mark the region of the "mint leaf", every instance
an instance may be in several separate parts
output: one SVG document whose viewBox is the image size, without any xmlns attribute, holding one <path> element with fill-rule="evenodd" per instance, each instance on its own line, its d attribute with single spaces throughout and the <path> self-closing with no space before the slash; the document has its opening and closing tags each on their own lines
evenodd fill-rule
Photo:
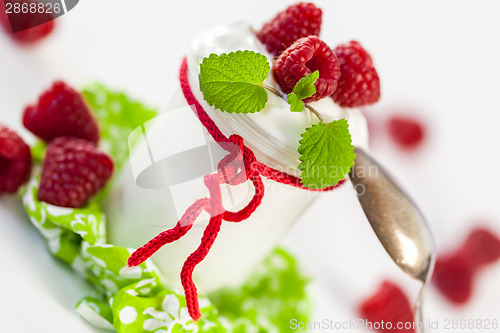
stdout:
<svg viewBox="0 0 500 333">
<path fill-rule="evenodd" d="M 238 51 L 220 55 L 212 54 L 208 57 L 204 58 L 200 66 L 200 73 L 199 78 L 200 84 L 200 88 L 208 104 L 223 111 L 233 113 L 253 113 L 262 110 L 267 102 L 268 98 L 267 91 L 262 87 L 263 81 L 267 78 L 270 67 L 266 57 L 258 53 L 246 50 L 248 51 Z"/>
<path fill-rule="evenodd" d="M 293 93 L 288 94 L 287 97 L 287 101 L 289 105 L 290 103 L 290 110 L 293 112 L 300 112 L 304 110 L 305 106 L 304 102 L 303 102 L 298 98 L 296 94 L 292 92 Z"/>
<path fill-rule="evenodd" d="M 305 133 L 302 134 L 302 139 L 299 141 L 300 145 L 298 151 L 301 155 L 299 169 L 301 172 L 302 184 L 308 188 L 317 189 L 323 188 L 334 185 L 344 178 L 354 164 L 355 153 L 348 127 L 348 122 L 344 119 L 340 119 L 326 124 L 324 123 L 319 123 L 307 128 Z"/>
<path fill-rule="evenodd" d="M 302 100 L 306 98 L 310 97 L 316 93 L 316 89 L 314 85 L 314 84 L 317 80 L 319 77 L 319 72 L 317 69 L 316 71 L 307 75 L 299 80 L 296 84 L 292 91 L 292 93 L 296 94 L 298 98 L 298 99 Z"/>
</svg>

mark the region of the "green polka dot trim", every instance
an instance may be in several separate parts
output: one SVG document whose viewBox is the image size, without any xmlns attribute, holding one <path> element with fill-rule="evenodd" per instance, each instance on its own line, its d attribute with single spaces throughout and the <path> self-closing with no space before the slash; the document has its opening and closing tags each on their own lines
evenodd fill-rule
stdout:
<svg viewBox="0 0 500 333">
<path fill-rule="evenodd" d="M 202 332 L 225 332 L 225 327 L 219 321 L 217 310 L 207 299 L 200 301 L 203 317 L 196 323 L 192 321 L 188 313 L 183 296 L 163 286 L 153 264 L 149 260 L 139 266 L 130 268 L 127 265 L 127 260 L 133 250 L 105 243 L 105 216 L 95 203 L 84 209 L 71 209 L 58 207 L 38 201 L 37 196 L 38 180 L 34 177 L 29 183 L 23 198 L 23 203 L 31 221 L 44 237 L 51 253 L 69 265 L 81 276 L 90 282 L 99 294 L 101 298 L 85 297 L 76 306 L 77 312 L 94 326 L 105 329 L 114 329 L 120 333 L 155 332 L 198 332 L 203 328 Z"/>
</svg>

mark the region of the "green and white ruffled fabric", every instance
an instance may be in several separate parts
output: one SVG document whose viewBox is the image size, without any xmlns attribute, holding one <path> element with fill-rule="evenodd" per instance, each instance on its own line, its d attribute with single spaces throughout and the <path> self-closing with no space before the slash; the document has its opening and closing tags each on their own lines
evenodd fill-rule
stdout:
<svg viewBox="0 0 500 333">
<path fill-rule="evenodd" d="M 125 333 L 152 332 L 224 332 L 226 328 L 220 323 L 216 310 L 207 299 L 200 301 L 204 316 L 196 323 L 192 322 L 186 308 L 184 298 L 179 294 L 162 285 L 154 267 L 149 261 L 137 267 L 128 268 L 126 262 L 133 250 L 105 243 L 105 216 L 95 203 L 84 209 L 71 209 L 58 207 L 37 201 L 38 180 L 32 178 L 23 197 L 24 205 L 31 221 L 45 238 L 51 253 L 69 265 L 82 277 L 86 279 L 95 287 L 99 297 L 86 297 L 79 302 L 76 308 L 83 317 L 96 327 Z"/>
<path fill-rule="evenodd" d="M 305 291 L 307 281 L 299 274 L 295 260 L 283 250 L 277 250 L 262 264 L 262 269 L 253 276 L 246 285 L 239 289 L 221 290 L 200 300 L 202 318 L 196 322 L 191 321 L 183 295 L 163 284 L 156 268 L 149 260 L 139 266 L 131 268 L 127 267 L 127 259 L 134 250 L 106 243 L 106 217 L 100 206 L 100 200 L 106 192 L 106 188 L 85 207 L 80 209 L 62 208 L 38 201 L 39 172 L 35 169 L 34 175 L 23 193 L 23 204 L 31 221 L 45 239 L 50 253 L 70 266 L 81 277 L 89 281 L 95 287 L 95 293 L 80 300 L 76 306 L 77 312 L 93 326 L 120 333 L 213 332 L 287 332 L 290 318 L 306 321 L 310 306 Z M 85 89 L 83 93 L 100 123 L 101 129 L 101 148 L 113 156 L 117 172 L 128 157 L 127 141 L 130 131 L 156 115 L 155 111 L 131 100 L 125 94 L 110 92 L 103 85 L 96 84 Z M 40 144 L 33 148 L 33 154 L 40 163 L 45 146 Z"/>
</svg>

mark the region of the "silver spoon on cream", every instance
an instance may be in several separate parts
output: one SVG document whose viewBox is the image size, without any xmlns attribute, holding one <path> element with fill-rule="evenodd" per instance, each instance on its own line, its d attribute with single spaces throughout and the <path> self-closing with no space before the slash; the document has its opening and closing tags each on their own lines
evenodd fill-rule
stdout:
<svg viewBox="0 0 500 333">
<path fill-rule="evenodd" d="M 429 228 L 423 216 L 417 207 L 412 201 L 393 180 L 387 171 L 376 161 L 363 150 L 355 147 L 356 159 L 350 174 L 351 181 L 358 195 L 358 199 L 369 222 L 383 246 L 390 256 L 400 269 L 411 277 L 420 281 L 422 285 L 415 304 L 415 310 L 416 332 L 423 332 L 422 298 L 427 282 L 431 276 L 434 264 L 434 244 Z"/>
</svg>

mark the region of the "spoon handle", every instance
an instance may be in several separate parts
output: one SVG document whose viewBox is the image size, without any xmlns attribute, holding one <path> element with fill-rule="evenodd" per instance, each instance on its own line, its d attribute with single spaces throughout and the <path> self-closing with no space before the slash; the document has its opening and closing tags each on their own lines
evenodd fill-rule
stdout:
<svg viewBox="0 0 500 333">
<path fill-rule="evenodd" d="M 427 280 L 426 282 L 422 282 L 422 284 L 415 303 L 414 312 L 414 321 L 416 322 L 415 331 L 417 333 L 424 333 L 424 326 L 423 307 L 423 303 L 424 293 L 427 286 Z"/>
<path fill-rule="evenodd" d="M 422 285 L 415 304 L 415 312 L 416 332 L 423 333 L 423 318 L 422 299 L 427 282 L 432 272 L 434 261 L 434 248 L 432 236 L 423 216 L 417 207 L 413 202 L 394 181 L 387 171 L 375 160 L 360 148 L 355 148 L 356 157 L 355 162 L 350 174 L 351 181 L 358 195 L 358 199 L 367 218 L 379 240 L 387 252 L 399 268 L 411 277 L 421 281 Z"/>
</svg>

